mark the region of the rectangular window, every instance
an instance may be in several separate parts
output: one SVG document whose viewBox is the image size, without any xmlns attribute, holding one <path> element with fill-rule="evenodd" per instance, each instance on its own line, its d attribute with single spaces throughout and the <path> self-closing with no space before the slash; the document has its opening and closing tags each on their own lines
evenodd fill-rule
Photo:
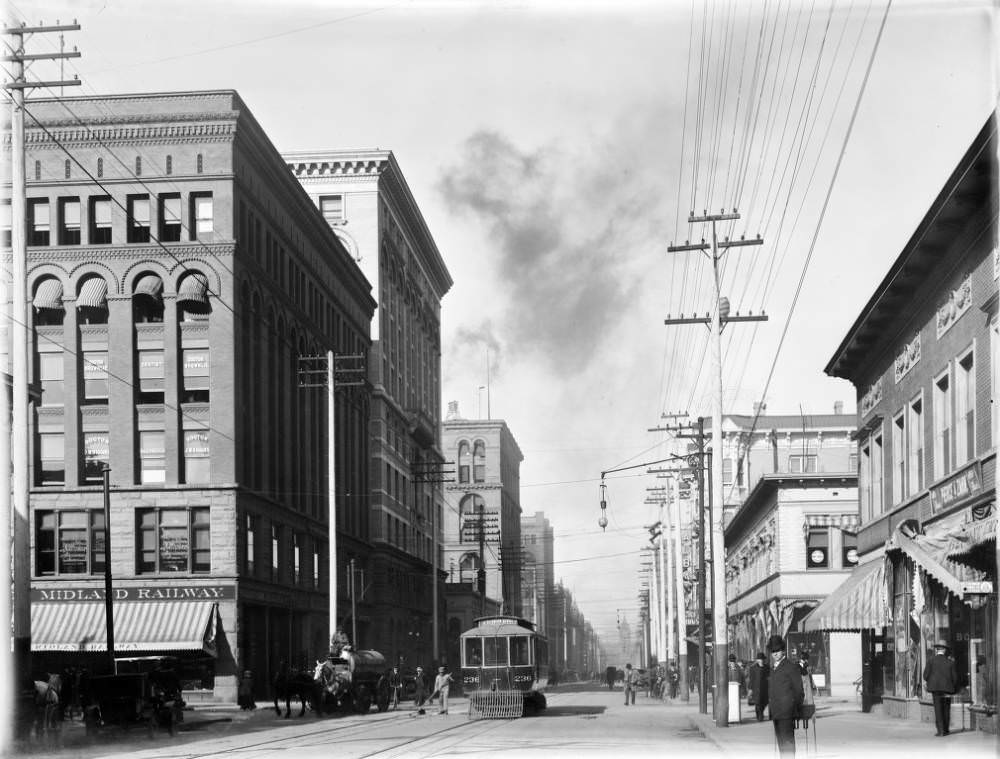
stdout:
<svg viewBox="0 0 1000 759">
<path fill-rule="evenodd" d="M 38 435 L 39 447 L 39 472 L 38 481 L 40 485 L 65 485 L 65 468 L 64 433 L 42 433 Z"/>
<path fill-rule="evenodd" d="M 724 458 L 722 464 L 722 476 L 724 485 L 731 485 L 733 480 L 733 461 L 729 458 Z"/>
<path fill-rule="evenodd" d="M 904 413 L 900 413 L 893 419 L 892 430 L 892 464 L 891 479 L 892 501 L 894 505 L 902 502 L 906 496 L 907 479 L 906 474 L 905 437 L 906 426 Z"/>
<path fill-rule="evenodd" d="M 958 467 L 974 458 L 976 454 L 975 443 L 975 376 L 974 355 L 971 349 L 967 354 L 957 360 L 955 370 L 955 465 Z"/>
<path fill-rule="evenodd" d="M 952 421 L 952 399 L 950 381 L 950 374 L 947 369 L 942 375 L 935 379 L 934 384 L 933 405 L 932 409 L 934 429 L 934 479 L 941 479 L 951 472 L 953 426 Z"/>
<path fill-rule="evenodd" d="M 109 464 L 109 437 L 108 432 L 83 432 L 83 455 L 82 484 L 101 484 L 103 480 L 103 471 Z"/>
<path fill-rule="evenodd" d="M 189 403 L 194 402 L 205 403 L 209 402 L 209 387 L 210 383 L 209 368 L 209 350 L 205 348 L 183 350 L 183 402 Z"/>
<path fill-rule="evenodd" d="M 320 582 L 320 554 L 319 547 L 314 543 L 312 555 L 313 556 L 312 577 L 312 585 L 313 589 L 318 589 Z"/>
<path fill-rule="evenodd" d="M 189 484 L 210 482 L 210 463 L 209 430 L 185 430 L 184 435 L 184 483 Z"/>
<path fill-rule="evenodd" d="M 871 489 L 871 509 L 873 517 L 883 513 L 884 493 L 884 453 L 883 438 L 880 433 L 873 440 L 872 446 Z"/>
<path fill-rule="evenodd" d="M 36 530 L 35 573 L 40 576 L 91 574 L 104 572 L 104 511 L 81 511 L 37 511 L 35 520 Z"/>
<path fill-rule="evenodd" d="M 189 508 L 136 509 L 136 522 L 137 574 L 158 573 L 209 573 L 211 568 L 210 555 L 210 511 L 208 507 L 193 507 Z"/>
<path fill-rule="evenodd" d="M 251 577 L 255 574 L 256 542 L 256 520 L 253 515 L 247 514 L 245 522 L 245 544 L 246 548 L 245 555 L 245 570 L 247 575 Z"/>
<path fill-rule="evenodd" d="M 214 213 L 213 198 L 211 194 L 192 194 L 191 198 L 192 212 L 191 239 L 197 240 L 210 238 L 214 230 Z"/>
<path fill-rule="evenodd" d="M 41 387 L 41 406 L 64 406 L 64 356 L 62 352 L 56 353 L 38 353 L 38 376 Z"/>
<path fill-rule="evenodd" d="M 271 571 L 272 579 L 278 579 L 280 575 L 281 543 L 281 528 L 273 523 L 271 526 Z"/>
<path fill-rule="evenodd" d="M 59 215 L 59 245 L 78 245 L 81 241 L 81 208 L 79 198 L 62 198 L 58 201 Z"/>
<path fill-rule="evenodd" d="M 856 534 L 845 532 L 842 531 L 842 560 L 841 564 L 842 568 L 850 569 L 858 565 L 857 538 Z"/>
<path fill-rule="evenodd" d="M 127 197 L 127 243 L 145 243 L 150 241 L 150 203 L 148 195 L 132 195 Z"/>
<path fill-rule="evenodd" d="M 802 454 L 798 455 L 789 455 L 789 472 L 794 473 L 814 473 L 818 471 L 818 455 L 814 454 Z"/>
<path fill-rule="evenodd" d="M 991 385 L 992 389 L 991 400 L 991 405 L 995 404 L 1000 392 L 1000 323 L 995 315 L 991 324 L 990 334 L 991 346 Z M 991 429 L 992 433 L 990 446 L 998 448 L 998 441 L 1000 418 L 1000 409 L 993 407 L 991 415 Z"/>
<path fill-rule="evenodd" d="M 861 447 L 861 457 L 858 472 L 859 484 L 858 482 L 859 494 L 860 515 L 862 523 L 867 523 L 872 517 L 872 477 L 871 444 L 867 443 Z"/>
<path fill-rule="evenodd" d="M 107 404 L 109 396 L 108 361 L 108 351 L 84 351 L 82 355 L 83 393 L 84 402 L 90 404 Z"/>
<path fill-rule="evenodd" d="M 493 666 L 506 666 L 508 660 L 507 653 L 507 638 L 503 637 L 488 637 L 483 639 L 485 652 L 484 665 L 488 667 Z"/>
<path fill-rule="evenodd" d="M 176 242 L 181 240 L 182 221 L 181 216 L 181 194 L 164 194 L 159 196 L 159 239 L 163 242 Z"/>
<path fill-rule="evenodd" d="M 924 479 L 923 468 L 923 435 L 922 412 L 922 398 L 918 397 L 909 403 L 907 415 L 908 493 L 912 495 L 922 491 Z"/>
<path fill-rule="evenodd" d="M 112 202 L 110 197 L 92 197 L 89 201 L 90 208 L 89 221 L 89 244 L 112 244 Z"/>
<path fill-rule="evenodd" d="M 829 568 L 830 564 L 829 549 L 829 528 L 824 527 L 822 528 L 810 528 L 807 537 L 807 569 L 822 569 Z"/>
<path fill-rule="evenodd" d="M 160 484 L 165 482 L 165 433 L 161 431 L 154 431 L 144 430 L 139 432 L 140 484 Z"/>
<path fill-rule="evenodd" d="M 331 225 L 338 224 L 344 220 L 344 210 L 343 195 L 337 195 L 321 196 L 319 200 L 320 208 L 322 214 L 327 223 Z"/>
<path fill-rule="evenodd" d="M 137 402 L 141 404 L 164 403 L 164 352 L 160 350 L 139 350 L 137 355 L 139 384 Z"/>
<path fill-rule="evenodd" d="M 12 246 L 12 207 L 10 201 L 0 201 L 0 247 L 9 248 Z"/>
<path fill-rule="evenodd" d="M 293 546 L 293 584 L 297 586 L 301 583 L 301 537 L 297 534 L 293 533 L 292 538 Z"/>
<path fill-rule="evenodd" d="M 27 200 L 28 245 L 37 246 L 48 246 L 50 241 L 50 211 L 48 198 L 42 199 L 35 198 Z"/>
<path fill-rule="evenodd" d="M 849 454 L 848 471 L 853 472 L 857 472 L 859 468 L 859 459 L 858 454 L 855 452 Z"/>
</svg>

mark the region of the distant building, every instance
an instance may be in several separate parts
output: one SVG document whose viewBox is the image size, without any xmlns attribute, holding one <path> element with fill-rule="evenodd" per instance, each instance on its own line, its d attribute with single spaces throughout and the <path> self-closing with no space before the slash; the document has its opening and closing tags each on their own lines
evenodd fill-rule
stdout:
<svg viewBox="0 0 1000 759">
<path fill-rule="evenodd" d="M 443 570 L 438 555 L 438 578 L 433 578 L 434 548 L 440 541 L 443 501 L 442 480 L 443 462 L 439 433 L 441 418 L 441 301 L 453 282 L 395 156 L 387 150 L 322 150 L 286 153 L 283 158 L 366 277 L 375 285 L 379 308 L 372 326 L 372 349 L 367 367 L 372 393 L 369 421 L 369 482 L 364 491 L 370 508 L 371 553 L 352 557 L 364 571 L 364 595 L 357 599 L 358 645 L 378 650 L 407 666 L 430 665 L 443 652 L 433 650 L 434 584 L 442 591 Z M 443 593 L 438 593 L 437 621 L 443 620 Z"/>
<path fill-rule="evenodd" d="M 310 202 L 243 101 L 232 90 L 32 100 L 27 128 L 28 287 L 31 298 L 31 379 L 41 393 L 31 410 L 31 643 L 36 671 L 83 665 L 95 672 L 106 660 L 104 622 L 104 543 L 111 536 L 116 651 L 123 654 L 178 654 L 187 699 L 235 700 L 239 671 L 251 669 L 261 695 L 280 660 L 303 663 L 328 650 L 328 536 L 326 405 L 323 389 L 298 389 L 297 358 L 334 350 L 367 355 L 374 307 L 371 286 Z M 342 550 L 356 550 L 368 541 L 367 500 L 350 496 L 368 490 L 368 395 L 362 387 L 337 397 L 339 525 Z M 103 520 L 102 469 L 110 467 L 111 525 Z"/>
<path fill-rule="evenodd" d="M 922 671 L 937 642 L 949 646 L 964 689 L 954 703 L 953 725 L 967 707 L 975 725 L 997 731 L 996 630 L 997 623 L 996 496 L 997 416 L 991 405 L 998 388 L 998 278 L 1000 274 L 996 214 L 998 204 L 996 119 L 989 117 L 825 368 L 828 374 L 850 380 L 857 390 L 860 468 L 860 523 L 858 546 L 862 562 L 840 596 L 831 599 L 806 622 L 816 629 L 852 629 L 862 631 L 866 705 L 882 700 L 887 715 L 933 720 L 929 694 L 924 691 Z"/>
<path fill-rule="evenodd" d="M 554 585 L 554 531 L 544 512 L 538 511 L 531 516 L 521 516 L 521 541 L 522 545 L 521 562 L 522 611 L 524 618 L 534 621 L 537 630 L 551 637 L 550 626 L 555 613 L 552 604 Z"/>
<path fill-rule="evenodd" d="M 447 419 L 442 424 L 442 448 L 447 459 L 455 462 L 456 479 L 445 486 L 446 504 L 443 527 L 444 566 L 447 572 L 448 620 L 449 643 L 457 646 L 456 629 L 459 634 L 470 626 L 474 617 L 501 612 L 522 615 L 520 468 L 523 457 L 515 439 L 504 421 L 496 419 L 463 419 L 458 414 L 457 403 L 451 402 Z M 480 568 L 484 573 L 480 582 Z"/>
</svg>

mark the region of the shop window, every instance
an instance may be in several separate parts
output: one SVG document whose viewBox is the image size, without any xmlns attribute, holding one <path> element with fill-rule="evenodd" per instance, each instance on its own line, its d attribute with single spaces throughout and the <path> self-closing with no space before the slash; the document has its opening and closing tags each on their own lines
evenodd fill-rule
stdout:
<svg viewBox="0 0 1000 759">
<path fill-rule="evenodd" d="M 39 433 L 38 438 L 39 462 L 39 470 L 36 479 L 37 483 L 42 486 L 51 485 L 65 485 L 65 438 L 63 433 Z"/>
<path fill-rule="evenodd" d="M 922 397 L 918 397 L 909 403 L 907 414 L 907 446 L 908 494 L 917 494 L 923 487 L 924 478 L 923 433 L 923 410 Z"/>
<path fill-rule="evenodd" d="M 971 350 L 956 361 L 955 374 L 956 381 L 955 404 L 955 462 L 957 468 L 976 456 L 975 441 L 975 412 L 976 402 L 974 354 Z"/>
<path fill-rule="evenodd" d="M 103 511 L 89 510 L 74 511 L 37 511 L 35 515 L 35 573 L 39 576 L 50 576 L 103 573 L 105 569 L 104 552 L 105 531 Z"/>
<path fill-rule="evenodd" d="M 144 430 L 139 432 L 139 442 L 140 484 L 161 484 L 165 482 L 166 469 L 165 446 L 165 435 L 163 431 Z"/>
<path fill-rule="evenodd" d="M 180 573 L 207 573 L 211 571 L 210 541 L 210 511 L 208 507 L 192 507 L 176 509 L 136 509 L 136 524 L 137 574 Z"/>
<path fill-rule="evenodd" d="M 48 246 L 50 241 L 50 210 L 48 198 L 28 198 L 27 205 L 28 246 Z"/>
<path fill-rule="evenodd" d="M 58 203 L 59 219 L 59 245 L 78 245 L 81 241 L 81 207 L 79 198 L 61 198 Z"/>
<path fill-rule="evenodd" d="M 808 532 L 806 549 L 808 569 L 825 569 L 830 567 L 830 562 L 829 551 L 830 543 L 829 528 L 824 527 L 822 528 L 810 528 Z"/>
<path fill-rule="evenodd" d="M 41 388 L 41 406 L 64 406 L 64 354 L 60 352 L 44 352 L 38 354 L 38 377 Z"/>
<path fill-rule="evenodd" d="M 137 403 L 142 404 L 162 404 L 164 400 L 164 350 L 138 350 L 137 355 L 139 381 Z"/>
<path fill-rule="evenodd" d="M 184 435 L 184 480 L 185 484 L 206 483 L 210 482 L 210 461 L 209 430 L 185 430 Z"/>
<path fill-rule="evenodd" d="M 92 197 L 89 201 L 89 244 L 112 244 L 112 210 L 110 197 Z"/>
<path fill-rule="evenodd" d="M 127 243 L 147 243 L 150 239 L 150 203 L 148 195 L 130 195 L 127 199 Z"/>
<path fill-rule="evenodd" d="M 814 454 L 789 455 L 789 473 L 814 473 L 818 471 L 818 455 Z"/>
<path fill-rule="evenodd" d="M 93 351 L 89 350 L 82 352 L 83 404 L 107 404 L 109 397 L 108 351 Z"/>
<path fill-rule="evenodd" d="M 857 538 L 856 534 L 846 532 L 842 532 L 842 559 L 841 566 L 846 569 L 855 567 L 858 563 Z"/>
<path fill-rule="evenodd" d="M 181 240 L 182 221 L 181 216 L 181 194 L 174 194 L 163 194 L 159 196 L 159 238 L 161 242 L 176 242 Z"/>
<path fill-rule="evenodd" d="M 83 455 L 82 478 L 83 485 L 103 484 L 103 470 L 109 467 L 109 435 L 107 431 L 99 432 L 84 432 L 82 451 Z"/>
<path fill-rule="evenodd" d="M 183 391 L 182 402 L 189 403 L 209 403 L 210 383 L 209 350 L 205 348 L 183 350 Z"/>
<path fill-rule="evenodd" d="M 473 457 L 473 476 L 474 482 L 481 483 L 485 481 L 486 451 L 485 442 L 478 440 L 474 442 Z"/>
</svg>

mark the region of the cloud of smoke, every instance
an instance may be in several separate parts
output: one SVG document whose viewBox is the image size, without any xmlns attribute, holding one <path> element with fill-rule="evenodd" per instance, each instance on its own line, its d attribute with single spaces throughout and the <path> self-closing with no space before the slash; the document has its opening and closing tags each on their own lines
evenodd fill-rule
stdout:
<svg viewBox="0 0 1000 759">
<path fill-rule="evenodd" d="M 647 172 L 636 170 L 649 164 L 648 154 L 643 161 L 635 152 L 635 140 L 629 146 L 592 144 L 586 156 L 576 157 L 553 145 L 533 152 L 524 152 L 497 131 L 478 131 L 465 140 L 458 163 L 446 169 L 438 185 L 453 211 L 472 216 L 485 224 L 496 247 L 498 283 L 509 305 L 492 334 L 497 343 L 540 354 L 554 368 L 571 372 L 585 369 L 604 342 L 612 337 L 642 280 L 642 270 L 629 263 L 637 231 L 648 236 L 650 211 L 655 199 Z"/>
</svg>

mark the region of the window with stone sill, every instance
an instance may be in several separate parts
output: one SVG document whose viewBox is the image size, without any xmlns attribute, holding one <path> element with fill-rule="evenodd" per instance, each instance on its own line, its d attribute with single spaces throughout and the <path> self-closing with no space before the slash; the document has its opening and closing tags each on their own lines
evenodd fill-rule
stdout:
<svg viewBox="0 0 1000 759">
<path fill-rule="evenodd" d="M 211 568 L 210 523 L 210 510 L 208 506 L 181 508 L 145 508 L 136 510 L 136 574 L 199 573 L 209 573 Z"/>
<path fill-rule="evenodd" d="M 40 577 L 104 573 L 105 568 L 104 555 L 105 545 L 104 514 L 102 510 L 40 510 L 35 512 L 35 574 Z"/>
</svg>

